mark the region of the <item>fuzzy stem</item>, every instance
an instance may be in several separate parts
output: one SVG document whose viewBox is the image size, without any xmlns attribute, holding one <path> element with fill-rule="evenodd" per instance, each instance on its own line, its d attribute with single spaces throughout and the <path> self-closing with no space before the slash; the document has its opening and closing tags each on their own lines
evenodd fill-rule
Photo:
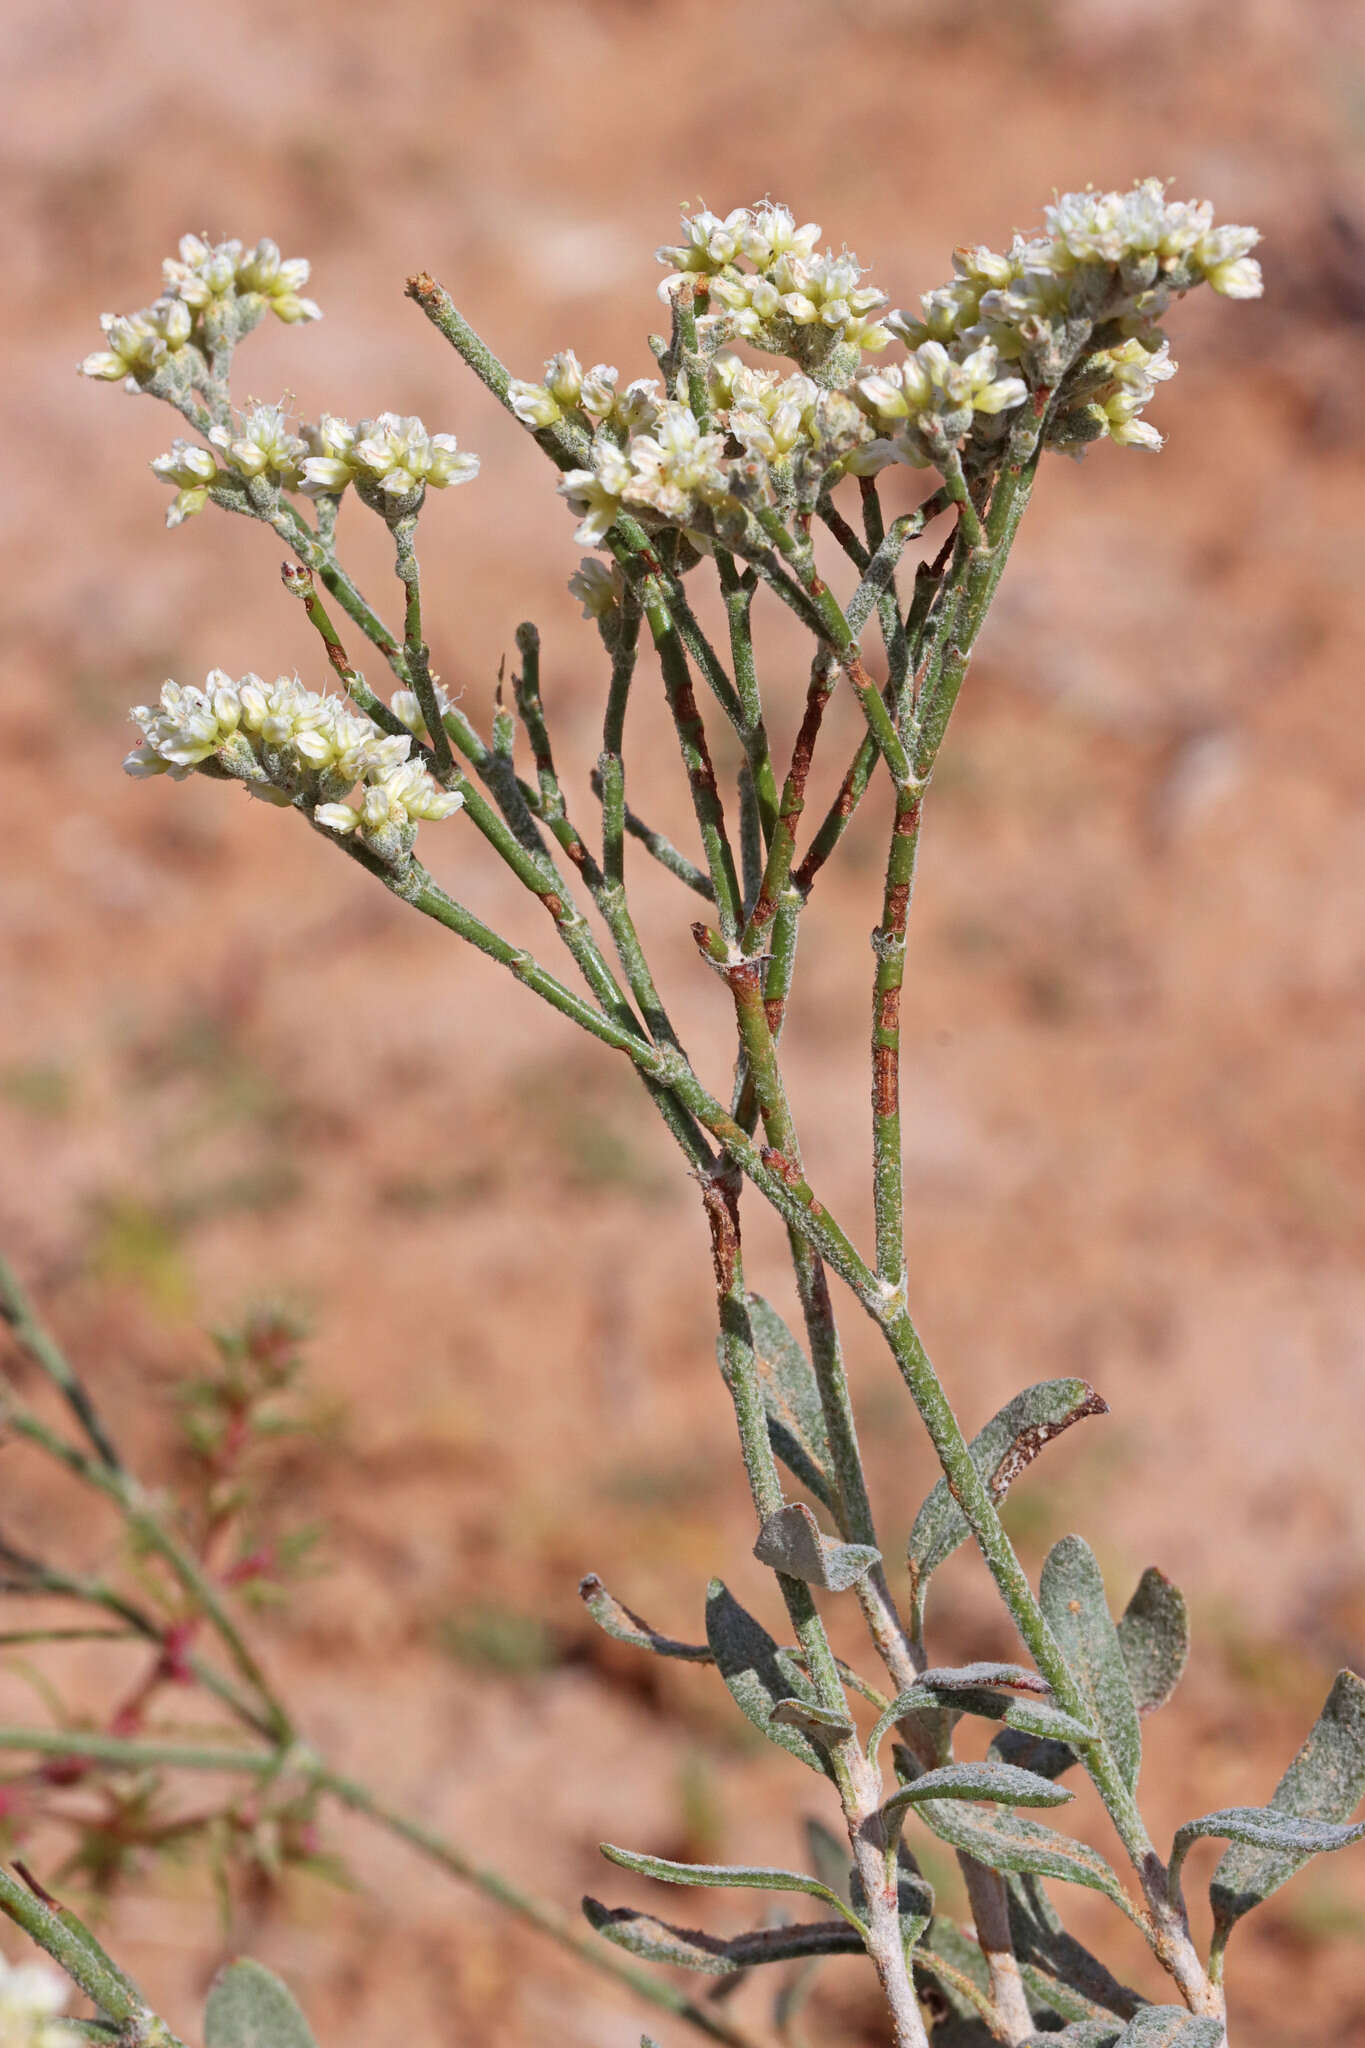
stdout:
<svg viewBox="0 0 1365 2048">
<path fill-rule="evenodd" d="M 31 1879 L 25 1883 L 0 1866 L 0 1911 L 32 1937 L 57 1963 L 119 2031 L 118 2040 L 140 2048 L 186 2048 L 183 2043 L 150 2008 L 132 1981 L 120 1970 L 82 1923 Z"/>
<path fill-rule="evenodd" d="M 423 632 L 420 569 L 414 546 L 417 518 L 415 514 L 398 520 L 393 527 L 397 575 L 405 590 L 404 660 L 411 687 L 416 694 L 427 729 L 438 780 L 446 778 L 452 766 L 451 746 L 440 711 L 430 665 L 430 656 Z"/>
</svg>

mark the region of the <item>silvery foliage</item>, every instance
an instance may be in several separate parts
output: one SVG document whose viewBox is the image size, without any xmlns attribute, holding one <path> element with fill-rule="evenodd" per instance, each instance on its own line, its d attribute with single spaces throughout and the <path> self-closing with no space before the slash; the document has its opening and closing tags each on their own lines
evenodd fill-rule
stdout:
<svg viewBox="0 0 1365 2048">
<path fill-rule="evenodd" d="M 659 251 L 670 333 L 650 339 L 656 373 L 631 379 L 562 349 L 538 377 L 512 378 L 429 275 L 409 280 L 408 294 L 552 460 L 587 557 L 570 584 L 605 653 L 603 744 L 592 779 L 601 833 L 581 829 L 559 776 L 541 691 L 539 634 L 518 629 L 519 672 L 485 739 L 431 668 L 414 536 L 430 490 L 473 480 L 477 460 L 411 416 L 292 421 L 278 405 L 234 410 L 228 382 L 233 349 L 266 311 L 308 322 L 307 268 L 273 246 L 185 241 L 155 305 L 104 321 L 106 346 L 81 368 L 171 403 L 193 430 L 152 466 L 173 489 L 172 526 L 214 505 L 267 523 L 295 556 L 284 582 L 307 606 L 331 689 L 213 673 L 139 708 L 130 773 L 227 778 L 301 816 L 394 894 L 510 970 L 559 1014 L 632 1062 L 699 1182 L 712 1240 L 722 1378 L 732 1398 L 757 1525 L 754 1555 L 774 1572 L 787 1643 L 714 1581 L 696 1640 L 660 1632 L 590 1575 L 580 1590 L 599 1627 L 643 1653 L 713 1665 L 743 1716 L 819 1781 L 828 1814 L 807 1832 L 812 1869 L 691 1864 L 604 1844 L 615 1868 L 674 1885 L 791 1893 L 814 1903 L 723 1937 L 672 1924 L 631 1903 L 583 1902 L 589 1923 L 614 1949 L 723 1980 L 773 1968 L 775 2030 L 788 2039 L 812 1971 L 831 1953 L 870 1958 L 901 2048 L 1006 2042 L 1219 2048 L 1226 2038 L 1222 1956 L 1231 1927 L 1314 1855 L 1350 1844 L 1365 1779 L 1365 1681 L 1343 1672 L 1304 1747 L 1265 1806 L 1216 1810 L 1183 1825 L 1163 1857 L 1137 1806 L 1145 1719 L 1168 1700 L 1188 1656 L 1186 1606 L 1169 1578 L 1150 1568 L 1116 1617 L 1094 1553 L 1079 1535 L 1057 1543 L 1032 1587 L 999 1520 L 1003 1498 L 1057 1434 L 1106 1410 L 1095 1389 L 1075 1378 L 1030 1384 L 968 1440 L 910 1317 L 904 1252 L 899 1010 L 910 890 L 928 783 L 976 641 L 1046 453 L 1161 446 L 1145 410 L 1174 371 L 1163 321 L 1190 289 L 1257 298 L 1256 236 L 1147 180 L 1126 192 L 1064 194 L 1006 251 L 958 248 L 950 281 L 898 312 L 853 256 L 775 203 L 684 215 L 681 240 Z M 805 902 L 861 803 L 887 804 L 892 824 L 872 972 L 872 1158 L 876 1248 L 861 1253 L 809 1183 L 780 1057 Z M 871 1317 L 912 1395 L 944 1471 L 913 1520 L 900 1603 L 875 1533 L 828 1275 Z M 655 982 L 627 884 L 628 856 L 659 860 L 704 911 L 692 934 L 734 1017 L 736 1060 L 728 1093 L 713 1094 L 683 1047 Z M 464 814 L 440 842 L 451 871 L 476 855 L 467 826 L 541 903 L 584 986 L 580 991 L 475 916 L 416 859 L 417 824 Z M 647 643 L 672 716 L 696 821 L 696 846 L 679 849 L 627 806 L 624 734 Z M 933 1574 L 973 1540 L 1010 1613 L 1028 1661 L 935 1665 L 928 1644 Z M 1067 1930 L 1045 1880 L 1098 1893 L 1139 1930 L 1171 1981 L 1169 2004 L 1129 1988 Z M 402 625 L 392 630 L 341 564 L 337 517 L 348 494 L 391 529 Z M 745 1282 L 741 1213 L 757 1199 L 786 1223 L 804 1328 L 800 1336 Z M 803 704 L 761 686 L 751 627 L 756 601 L 786 605 L 809 632 L 812 666 Z M 838 687 L 857 698 L 867 731 L 824 819 L 808 831 L 802 812 L 826 706 Z M 262 1972 L 215 1990 L 208 2029 L 216 2048 L 257 2039 L 247 2007 L 284 1995 Z M 1228 1844 L 1213 1876 L 1213 1943 L 1195 1944 L 1181 1886 L 1187 1852 L 1205 1836 Z M 973 1925 L 943 1915 L 913 1853 L 918 1830 L 957 1852 Z M 875 1679 L 833 1655 L 824 1621 L 832 1602 L 859 1610 L 882 1673 Z M 1052 1825 L 1086 1773 L 1113 1823 L 1104 1852 Z M 878 482 L 889 469 L 929 473 L 919 509 L 886 523 Z M 665 1993 L 659 2001 L 722 2041 L 748 2038 L 726 2009 Z M 728 719 L 742 764 L 734 792 L 721 789 L 707 727 Z M 366 638 L 394 678 L 387 700 L 353 664 L 341 634 Z M 724 650 L 702 629 L 692 590 L 714 577 L 727 620 Z M 982 1721 L 994 1732 L 981 1762 L 954 1754 Z M 815 535 L 848 561 L 841 600 Z M 278 2006 L 278 2039 L 306 2043 L 302 2019 Z M 799 728 L 780 780 L 771 735 Z"/>
</svg>

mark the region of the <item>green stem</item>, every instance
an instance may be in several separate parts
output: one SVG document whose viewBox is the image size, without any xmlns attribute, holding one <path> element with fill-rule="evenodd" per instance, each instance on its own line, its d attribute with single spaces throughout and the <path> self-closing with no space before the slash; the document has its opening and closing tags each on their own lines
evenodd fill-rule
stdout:
<svg viewBox="0 0 1365 2048">
<path fill-rule="evenodd" d="M 78 1919 L 32 1881 L 25 1883 L 0 1866 L 0 1911 L 28 1934 L 55 1961 L 119 2031 L 118 2039 L 138 2048 L 186 2048 L 150 2007 L 130 1979 L 122 1972 Z"/>
<path fill-rule="evenodd" d="M 729 940 L 737 936 L 741 919 L 741 893 L 704 727 L 692 687 L 687 661 L 673 619 L 653 581 L 643 592 L 644 611 L 659 659 L 668 703 L 673 717 L 723 932 Z"/>
<path fill-rule="evenodd" d="M 417 697 L 427 729 L 437 777 L 443 781 L 452 768 L 451 749 L 431 672 L 429 650 L 423 634 L 420 569 L 414 546 L 417 518 L 415 514 L 397 521 L 392 529 L 395 548 L 396 572 L 405 589 L 404 661 L 410 684 Z"/>
<path fill-rule="evenodd" d="M 900 1010 L 905 964 L 907 921 L 915 867 L 922 806 L 921 789 L 897 787 L 895 820 L 887 866 L 881 923 L 872 936 L 876 962 L 872 1031 L 872 1086 L 875 1218 L 878 1272 L 892 1286 L 903 1285 L 905 1270 L 902 1142 L 900 1104 Z"/>
<path fill-rule="evenodd" d="M 0 1320 L 7 1324 L 20 1351 L 55 1384 L 102 1463 L 113 1471 L 123 1471 L 123 1463 L 89 1395 L 64 1353 L 38 1320 L 22 1286 L 9 1264 L 0 1256 Z"/>
</svg>

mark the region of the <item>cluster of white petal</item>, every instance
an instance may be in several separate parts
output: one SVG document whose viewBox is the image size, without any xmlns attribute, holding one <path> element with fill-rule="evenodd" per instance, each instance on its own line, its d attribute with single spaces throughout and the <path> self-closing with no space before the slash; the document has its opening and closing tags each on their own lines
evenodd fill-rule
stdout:
<svg viewBox="0 0 1365 2048">
<path fill-rule="evenodd" d="M 960 447 L 980 416 L 993 417 L 1020 406 L 1028 396 L 1027 387 L 1020 377 L 999 374 L 999 357 L 994 345 L 985 341 L 961 358 L 955 358 L 942 342 L 924 341 L 904 361 L 857 380 L 857 399 L 892 444 L 897 458 L 919 468 L 941 462 L 949 449 Z"/>
<path fill-rule="evenodd" d="M 740 338 L 769 353 L 789 354 L 808 369 L 820 364 L 836 345 L 854 351 L 883 349 L 889 340 L 885 328 L 870 316 L 887 302 L 885 292 L 859 282 L 865 273 L 850 252 L 816 251 L 821 229 L 815 222 L 798 227 L 787 208 L 766 202 L 757 207 L 737 209 L 723 218 L 707 212 L 682 216 L 684 242 L 657 250 L 658 260 L 671 268 L 659 294 L 667 301 L 680 279 L 704 280 L 712 309 L 705 317 L 729 336 Z"/>
<path fill-rule="evenodd" d="M 237 429 L 221 426 L 210 428 L 209 439 L 222 453 L 229 468 L 248 481 L 259 478 L 288 489 L 298 488 L 303 479 L 302 463 L 308 452 L 308 442 L 290 429 L 285 409 L 279 405 L 252 405 L 240 417 Z"/>
<path fill-rule="evenodd" d="M 353 482 L 381 510 L 407 510 L 426 488 L 441 489 L 471 481 L 479 472 L 479 457 L 459 449 L 455 435 L 428 432 L 420 418 L 385 412 L 353 429 L 344 419 L 325 414 L 317 426 L 307 430 L 307 442 L 301 448 L 301 489 L 310 496 L 336 495 Z"/>
<path fill-rule="evenodd" d="M 405 761 L 367 782 L 359 807 L 339 802 L 320 803 L 313 812 L 315 822 L 342 837 L 353 833 L 381 859 L 395 865 L 411 852 L 419 822 L 443 819 L 461 808 L 464 800 L 458 793 L 442 790 L 419 762 Z"/>
<path fill-rule="evenodd" d="M 382 859 L 395 863 L 410 853 L 418 820 L 444 818 L 460 808 L 463 798 L 438 786 L 421 763 L 409 759 L 413 742 L 408 733 L 389 735 L 338 696 L 311 691 L 296 677 L 281 676 L 270 685 L 252 673 L 234 681 L 222 670 L 212 670 L 201 688 L 166 681 L 156 706 L 134 706 L 131 716 L 142 732 L 143 743 L 125 758 L 125 771 L 139 778 L 166 773 L 178 780 L 197 770 L 243 782 L 251 793 L 284 805 L 303 797 L 316 820 L 336 832 L 356 831 Z M 360 783 L 366 792 L 358 809 L 341 801 Z"/>
<path fill-rule="evenodd" d="M 600 362 L 585 371 L 573 350 L 565 350 L 548 359 L 543 384 L 521 379 L 510 379 L 509 400 L 515 416 L 533 430 L 550 426 L 567 417 L 592 430 L 607 427 L 625 434 L 648 430 L 658 413 L 661 391 L 656 379 L 637 379 L 620 391 L 618 368 Z"/>
<path fill-rule="evenodd" d="M 214 457 L 207 449 L 177 437 L 168 453 L 153 459 L 150 467 L 161 480 L 176 487 L 177 494 L 167 511 L 166 523 L 169 528 L 177 527 L 187 518 L 202 510 L 208 499 L 210 487 L 220 473 Z"/>
<path fill-rule="evenodd" d="M 649 432 L 632 434 L 624 447 L 604 433 L 595 437 L 590 454 L 591 467 L 567 471 L 557 488 L 581 520 L 574 537 L 583 545 L 600 545 L 622 508 L 644 514 L 649 521 L 690 530 L 704 511 L 713 511 L 734 497 L 721 433 L 704 431 L 689 406 L 670 400 L 659 406 Z"/>
<path fill-rule="evenodd" d="M 106 346 L 86 356 L 79 366 L 81 375 L 112 381 L 125 380 L 131 390 L 143 389 L 190 344 L 202 370 L 208 352 L 239 339 L 269 311 L 288 324 L 321 319 L 321 309 L 301 292 L 311 269 L 306 258 L 284 259 L 277 244 L 264 238 L 249 250 L 237 239 L 215 244 L 191 234 L 180 240 L 178 257 L 163 261 L 164 294 L 151 305 L 128 315 L 101 314 Z"/>
<path fill-rule="evenodd" d="M 1158 448 L 1161 436 L 1136 417 L 1157 383 L 1174 373 L 1157 328 L 1173 297 L 1203 283 L 1229 298 L 1255 298 L 1262 290 L 1260 266 L 1250 253 L 1261 238 L 1253 227 L 1215 226 L 1209 202 L 1172 200 L 1160 180 L 1148 179 L 1125 191 L 1067 193 L 1044 209 L 1044 232 L 1015 238 L 1007 254 L 976 246 L 955 251 L 953 279 L 921 297 L 921 317 L 896 310 L 885 324 L 913 348 L 928 341 L 943 343 L 960 358 L 988 342 L 1034 384 L 1051 388 L 1069 366 L 1076 327 L 1109 330 L 1096 338 L 1111 343 L 1107 397 L 1095 399 L 1092 364 L 1075 380 L 1076 404 L 1055 421 L 1048 436 L 1067 446 L 1105 435 L 1122 445 Z"/>
<path fill-rule="evenodd" d="M 40 1963 L 11 1965 L 0 1958 L 0 2048 L 77 2048 L 82 2037 L 60 2017 L 66 2004 L 71 1986 L 60 1973 Z"/>
<path fill-rule="evenodd" d="M 310 274 L 308 259 L 283 259 L 277 243 L 263 237 L 250 251 L 238 239 L 212 244 L 197 235 L 185 235 L 179 243 L 178 257 L 165 259 L 162 271 L 167 290 L 188 306 L 201 311 L 214 301 L 234 297 L 258 297 L 283 321 L 289 324 L 321 318 L 321 309 L 300 293 Z"/>
<path fill-rule="evenodd" d="M 124 316 L 105 313 L 99 316 L 107 347 L 86 356 L 78 367 L 81 375 L 111 381 L 149 377 L 190 341 L 193 323 L 189 307 L 174 298 L 163 298 L 141 311 Z"/>
</svg>

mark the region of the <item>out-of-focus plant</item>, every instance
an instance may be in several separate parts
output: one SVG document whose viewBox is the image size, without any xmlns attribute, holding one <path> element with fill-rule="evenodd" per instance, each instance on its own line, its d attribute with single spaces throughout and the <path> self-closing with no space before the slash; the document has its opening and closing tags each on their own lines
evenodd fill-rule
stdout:
<svg viewBox="0 0 1365 2048">
<path fill-rule="evenodd" d="M 743 1715 L 826 1785 L 830 1819 L 809 1832 L 811 1871 L 680 1863 L 605 1845 L 614 1866 L 675 1885 L 736 1887 L 815 1900 L 817 1916 L 723 1938 L 668 1924 L 639 1907 L 583 1902 L 602 1963 L 717 2039 L 743 2041 L 727 1999 L 690 2000 L 628 1957 L 705 1972 L 727 1994 L 743 1975 L 783 1962 L 772 2030 L 794 2040 L 800 1991 L 822 1955 L 866 1953 L 901 2048 L 999 2042 L 1218 2048 L 1226 2041 L 1223 1954 L 1233 1924 L 1315 1855 L 1365 1834 L 1349 1822 L 1365 1785 L 1365 1682 L 1345 1672 L 1269 1804 L 1196 1817 L 1159 1853 L 1137 1804 L 1143 1718 L 1167 1701 L 1187 1658 L 1186 1608 L 1170 1580 L 1150 1569 L 1115 1621 L 1094 1555 L 1078 1535 L 1056 1544 L 1033 1587 L 1000 1520 L 1005 1492 L 1054 1436 L 1106 1404 L 1075 1378 L 1030 1385 L 968 1441 L 910 1315 L 904 1224 L 900 1003 L 921 817 L 948 722 L 1046 453 L 1161 445 L 1145 409 L 1173 368 L 1162 322 L 1180 296 L 1203 284 L 1233 299 L 1260 295 L 1255 236 L 1147 181 L 1127 192 L 1066 194 L 1006 252 L 959 248 L 953 278 L 908 315 L 778 204 L 685 216 L 681 243 L 661 251 L 669 334 L 650 338 L 658 375 L 628 382 L 563 350 L 536 380 L 512 377 L 429 275 L 409 280 L 408 295 L 553 462 L 588 556 L 571 583 L 602 644 L 605 675 L 592 833 L 561 782 L 543 695 L 538 631 L 518 628 L 519 670 L 485 737 L 432 669 L 415 537 L 430 492 L 473 480 L 477 460 L 412 417 L 294 422 L 279 405 L 234 409 L 229 380 L 235 347 L 265 313 L 310 321 L 306 266 L 274 248 L 186 239 L 153 307 L 105 322 L 106 346 L 81 367 L 172 404 L 191 430 L 152 466 L 173 489 L 171 526 L 214 505 L 265 524 L 290 551 L 283 582 L 304 605 L 337 688 L 214 672 L 139 708 L 131 774 L 230 780 L 299 816 L 401 901 L 498 962 L 562 1017 L 632 1064 L 697 1183 L 713 1246 L 720 1372 L 732 1399 L 758 1537 L 794 1642 L 786 1648 L 717 1581 L 706 1594 L 704 1641 L 665 1637 L 589 1576 L 581 1591 L 599 1626 L 645 1653 L 714 1665 Z M 158 1645 L 154 1687 L 190 1671 L 239 1719 L 248 1747 L 178 1748 L 138 1724 L 122 1731 L 9 1729 L 0 1742 L 104 1784 L 179 1767 L 245 1773 L 255 1816 L 297 1815 L 306 1842 L 327 1797 L 366 1811 L 582 1951 L 561 1918 L 335 1774 L 298 1733 L 243 1634 L 223 1529 L 237 1517 L 231 1450 L 261 1381 L 249 1340 L 193 1414 L 211 1483 L 198 1521 L 153 1501 L 121 1463 L 81 1384 L 10 1287 L 15 1334 L 65 1394 L 89 1447 L 78 1448 L 12 1401 L 6 1421 L 114 1501 L 174 1592 L 175 1624 L 134 1604 L 110 1610 Z M 891 814 L 869 987 L 872 1247 L 860 1250 L 809 1181 L 781 1056 L 806 902 L 864 802 Z M 877 1538 L 828 1277 L 832 1273 L 885 1340 L 944 1470 L 911 1529 L 906 1596 L 898 1601 Z M 689 1057 L 658 988 L 628 882 L 629 856 L 661 862 L 701 910 L 692 935 L 733 1026 L 734 1072 L 720 1088 Z M 469 827 L 543 907 L 583 989 L 477 917 L 416 858 L 417 828 L 460 812 L 447 859 Z M 932 1573 L 968 1539 L 978 1546 L 1030 1661 L 936 1665 L 926 1630 Z M 658 686 L 671 713 L 697 833 L 691 852 L 672 845 L 628 806 L 624 739 L 633 695 Z M 1139 1931 L 1170 1978 L 1170 2004 L 1128 1989 L 1064 1927 L 1048 1882 L 1098 1891 Z M 7 1877 L 2 1901 L 72 1973 L 120 2039 L 158 2039 L 71 1918 Z M 786 1224 L 805 1341 L 745 1281 L 741 1223 L 756 1199 Z M 393 631 L 341 562 L 337 534 L 348 497 L 390 529 L 403 618 Z M 867 729 L 813 831 L 803 815 L 829 700 L 839 688 L 856 698 Z M 761 677 L 752 626 L 757 603 L 782 605 L 809 636 L 809 678 L 798 703 L 786 672 Z M 1113 1825 L 1114 1861 L 1033 1815 L 1069 1802 L 1068 1772 L 1088 1774 Z M 1195 1946 L 1181 1888 L 1186 1851 L 1205 1835 L 1229 1843 L 1212 1881 L 1213 1946 Z M 917 1827 L 957 1852 L 972 1913 L 965 1928 L 940 1910 L 910 1846 Z M 835 1601 L 859 1609 L 881 1672 L 875 1681 L 833 1654 L 823 1617 Z M 929 473 L 919 506 L 887 521 L 881 482 L 904 467 Z M 355 666 L 342 634 L 360 633 L 393 674 L 387 698 Z M 740 765 L 733 790 L 716 776 L 711 727 L 730 725 Z M 26 1559 L 13 1568 L 102 1605 L 115 1598 Z M 955 1757 L 958 1725 L 995 1727 L 984 1762 Z"/>
</svg>

